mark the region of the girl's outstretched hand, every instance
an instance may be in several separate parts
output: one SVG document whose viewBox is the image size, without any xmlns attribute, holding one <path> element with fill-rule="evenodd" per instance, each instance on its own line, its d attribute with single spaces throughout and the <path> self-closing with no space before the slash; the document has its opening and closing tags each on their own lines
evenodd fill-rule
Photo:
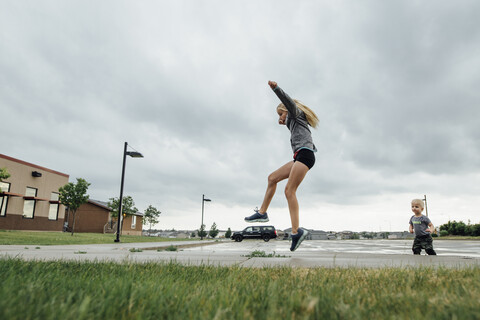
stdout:
<svg viewBox="0 0 480 320">
<path fill-rule="evenodd" d="M 274 81 L 269 81 L 268 84 L 271 88 L 271 89 L 275 89 L 277 87 L 277 83 Z"/>
</svg>

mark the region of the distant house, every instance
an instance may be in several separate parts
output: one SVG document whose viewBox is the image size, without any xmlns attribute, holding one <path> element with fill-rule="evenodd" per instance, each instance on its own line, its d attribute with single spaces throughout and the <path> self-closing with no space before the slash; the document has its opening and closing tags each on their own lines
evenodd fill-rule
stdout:
<svg viewBox="0 0 480 320">
<path fill-rule="evenodd" d="M 414 238 L 414 235 L 406 231 L 401 231 L 403 232 L 392 232 L 388 235 L 388 239 L 407 239 Z"/>
<path fill-rule="evenodd" d="M 0 168 L 6 168 L 8 172 L 11 176 L 0 183 L 0 229 L 13 230 L 31 230 L 54 231 L 62 231 L 65 217 L 65 208 L 59 201 L 59 188 L 67 184 L 69 179 L 69 175 L 27 162 L 4 155 L 0 153 Z"/>
<path fill-rule="evenodd" d="M 174 231 L 160 231 L 156 233 L 155 236 L 165 238 L 174 238 L 175 236 Z"/>
<path fill-rule="evenodd" d="M 106 202 L 95 200 L 88 200 L 88 202 L 80 206 L 77 210 L 75 221 L 75 232 L 106 233 L 116 233 L 117 230 L 116 219 L 111 217 L 111 209 Z M 142 235 L 143 219 L 143 213 L 139 212 L 133 215 L 125 217 L 122 228 L 122 235 Z M 67 212 L 68 229 L 70 230 L 73 226 L 73 216 Z"/>
<path fill-rule="evenodd" d="M 307 235 L 307 239 L 310 240 L 328 240 L 328 233 L 322 230 L 307 230 L 309 231 L 309 235 Z"/>
<path fill-rule="evenodd" d="M 320 230 L 307 229 L 309 233 L 306 238 L 306 240 L 327 240 L 329 239 L 328 234 L 326 231 Z M 279 238 L 287 239 L 292 236 L 291 235 L 292 228 L 289 228 L 282 231 L 282 236 L 278 235 Z"/>
<path fill-rule="evenodd" d="M 175 238 L 179 238 L 186 239 L 190 238 L 191 232 L 184 230 L 183 231 L 179 231 L 175 232 Z"/>
<path fill-rule="evenodd" d="M 353 239 L 354 233 L 351 231 L 342 231 L 338 233 L 337 234 L 337 238 L 344 239 Z"/>
</svg>

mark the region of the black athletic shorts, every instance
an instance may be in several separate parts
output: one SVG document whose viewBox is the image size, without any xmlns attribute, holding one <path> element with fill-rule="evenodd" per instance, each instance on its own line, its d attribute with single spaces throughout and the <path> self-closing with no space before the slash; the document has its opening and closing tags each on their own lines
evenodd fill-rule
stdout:
<svg viewBox="0 0 480 320">
<path fill-rule="evenodd" d="M 310 169 L 314 166 L 315 162 L 315 157 L 314 152 L 308 149 L 301 149 L 294 153 L 294 162 L 298 161 L 304 164 Z"/>
</svg>

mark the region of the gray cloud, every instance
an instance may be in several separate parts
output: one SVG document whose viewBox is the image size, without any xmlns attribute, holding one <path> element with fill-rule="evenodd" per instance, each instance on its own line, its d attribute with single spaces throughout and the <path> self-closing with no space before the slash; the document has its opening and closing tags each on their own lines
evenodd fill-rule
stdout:
<svg viewBox="0 0 480 320">
<path fill-rule="evenodd" d="M 278 126 L 275 110 L 278 100 L 265 83 L 274 79 L 291 95 L 314 109 L 320 118 L 320 128 L 312 132 L 318 149 L 316 165 L 298 191 L 306 216 L 331 204 L 341 214 L 365 215 L 365 225 L 345 225 L 343 229 L 367 230 L 370 213 L 358 210 L 368 204 L 392 209 L 388 199 L 406 197 L 407 209 L 398 207 L 390 213 L 396 229 L 404 228 L 394 217 L 408 215 L 408 197 L 428 193 L 444 205 L 439 211 L 455 210 L 447 200 L 477 193 L 480 158 L 478 119 L 479 52 L 478 3 L 471 1 L 381 2 L 304 2 L 270 1 L 259 3 L 237 3 L 222 1 L 194 2 L 146 2 L 140 3 L 47 1 L 34 8 L 22 2 L 0 4 L 0 103 L 3 134 L 2 153 L 70 174 L 71 178 L 82 177 L 91 182 L 91 197 L 103 200 L 118 196 L 123 142 L 127 142 L 145 155 L 145 159 L 128 159 L 125 192 L 132 195 L 141 210 L 152 204 L 164 212 L 164 227 L 191 228 L 199 225 L 190 218 L 198 214 L 198 199 L 204 193 L 215 199 L 210 210 L 216 210 L 220 228 L 243 228 L 242 218 L 261 202 L 268 174 L 291 159 L 288 129 Z M 271 209 L 284 212 L 287 205 L 281 194 L 284 184 L 280 184 Z M 331 213 L 317 217 L 325 228 L 337 226 Z M 458 214 L 458 218 L 469 217 L 478 205 L 475 201 Z M 283 215 L 277 227 L 288 228 L 288 215 Z"/>
</svg>

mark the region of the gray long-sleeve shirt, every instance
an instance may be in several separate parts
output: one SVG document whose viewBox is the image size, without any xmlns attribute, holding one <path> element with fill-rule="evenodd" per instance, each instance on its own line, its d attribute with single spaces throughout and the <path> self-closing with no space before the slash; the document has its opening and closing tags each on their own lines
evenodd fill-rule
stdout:
<svg viewBox="0 0 480 320">
<path fill-rule="evenodd" d="M 309 149 L 315 152 L 317 151 L 313 141 L 306 116 L 304 112 L 298 108 L 294 101 L 279 87 L 277 86 L 273 91 L 287 109 L 288 113 L 286 121 L 286 125 L 292 134 L 290 139 L 292 150 L 294 153 L 303 148 Z"/>
</svg>

